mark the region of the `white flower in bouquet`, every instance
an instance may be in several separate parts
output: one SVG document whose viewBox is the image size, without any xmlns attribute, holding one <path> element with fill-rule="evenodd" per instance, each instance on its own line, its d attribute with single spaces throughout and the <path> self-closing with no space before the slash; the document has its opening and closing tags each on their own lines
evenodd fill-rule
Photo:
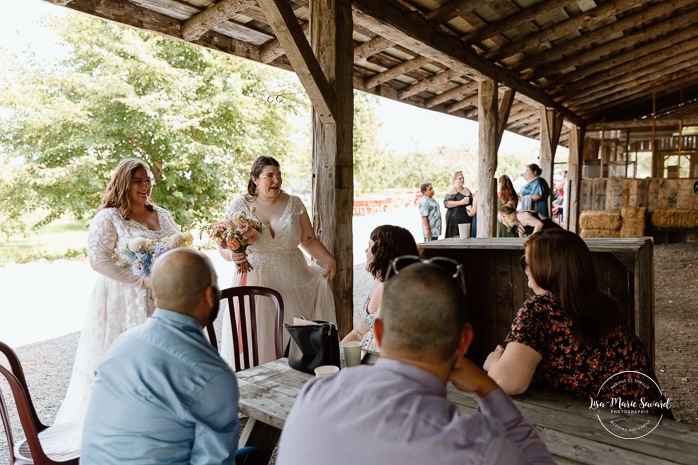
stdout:
<svg viewBox="0 0 698 465">
<path fill-rule="evenodd" d="M 141 237 L 135 237 L 127 241 L 127 249 L 133 253 L 144 252 L 148 244 L 148 239 Z"/>
<path fill-rule="evenodd" d="M 162 241 L 167 248 L 171 250 L 180 247 L 184 242 L 184 236 L 180 233 L 175 233 L 175 234 L 163 238 Z"/>
</svg>

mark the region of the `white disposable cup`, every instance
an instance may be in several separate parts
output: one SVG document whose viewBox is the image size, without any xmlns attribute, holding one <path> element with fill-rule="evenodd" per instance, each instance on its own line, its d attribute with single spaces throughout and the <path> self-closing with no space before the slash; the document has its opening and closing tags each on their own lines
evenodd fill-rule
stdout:
<svg viewBox="0 0 698 465">
<path fill-rule="evenodd" d="M 316 377 L 327 377 L 332 375 L 339 371 L 339 367 L 338 367 L 334 365 L 321 365 L 323 366 L 319 366 L 314 370 Z"/>
<path fill-rule="evenodd" d="M 466 223 L 464 224 L 460 224 L 458 225 L 459 231 L 459 236 L 461 239 L 465 239 L 470 238 L 470 234 L 471 224 Z"/>
<path fill-rule="evenodd" d="M 350 367 L 357 366 L 361 364 L 361 341 L 349 341 L 342 344 L 343 351 L 344 355 L 345 365 L 346 367 Z"/>
</svg>

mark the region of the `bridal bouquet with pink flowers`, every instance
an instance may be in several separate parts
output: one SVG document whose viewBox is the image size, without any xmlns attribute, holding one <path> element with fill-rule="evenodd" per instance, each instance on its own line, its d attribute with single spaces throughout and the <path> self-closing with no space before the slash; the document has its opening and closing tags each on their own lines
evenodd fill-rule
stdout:
<svg viewBox="0 0 698 465">
<path fill-rule="evenodd" d="M 221 248 L 228 249 L 236 253 L 244 253 L 249 245 L 254 244 L 258 239 L 263 229 L 263 225 L 261 221 L 250 218 L 243 212 L 235 212 L 232 217 L 210 225 L 205 226 L 201 229 Z M 252 266 L 247 260 L 245 263 L 236 265 L 240 273 L 253 270 Z M 254 208 L 251 213 L 254 214 Z"/>
</svg>

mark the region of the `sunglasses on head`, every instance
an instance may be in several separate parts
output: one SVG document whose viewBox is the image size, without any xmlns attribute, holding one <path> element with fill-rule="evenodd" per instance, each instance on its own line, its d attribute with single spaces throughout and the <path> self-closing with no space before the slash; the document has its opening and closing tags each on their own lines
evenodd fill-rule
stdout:
<svg viewBox="0 0 698 465">
<path fill-rule="evenodd" d="M 458 280 L 462 290 L 465 292 L 465 282 L 463 265 L 452 259 L 444 257 L 423 258 L 415 255 L 404 255 L 396 258 L 392 260 L 385 279 L 389 279 L 393 274 L 397 275 L 402 270 L 406 267 L 413 264 L 418 263 L 434 264 L 446 270 L 454 279 Z"/>
</svg>

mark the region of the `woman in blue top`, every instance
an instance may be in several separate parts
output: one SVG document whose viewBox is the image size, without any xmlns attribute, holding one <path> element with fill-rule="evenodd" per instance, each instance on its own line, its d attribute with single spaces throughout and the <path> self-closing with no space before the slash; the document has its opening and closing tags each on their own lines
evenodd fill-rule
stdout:
<svg viewBox="0 0 698 465">
<path fill-rule="evenodd" d="M 537 212 L 546 217 L 550 217 L 548 206 L 548 198 L 550 194 L 550 189 L 546 180 L 540 176 L 542 172 L 541 168 L 536 164 L 529 164 L 524 172 L 524 178 L 529 182 L 521 190 L 520 194 L 521 198 L 521 206 L 518 210 L 532 210 Z"/>
</svg>

